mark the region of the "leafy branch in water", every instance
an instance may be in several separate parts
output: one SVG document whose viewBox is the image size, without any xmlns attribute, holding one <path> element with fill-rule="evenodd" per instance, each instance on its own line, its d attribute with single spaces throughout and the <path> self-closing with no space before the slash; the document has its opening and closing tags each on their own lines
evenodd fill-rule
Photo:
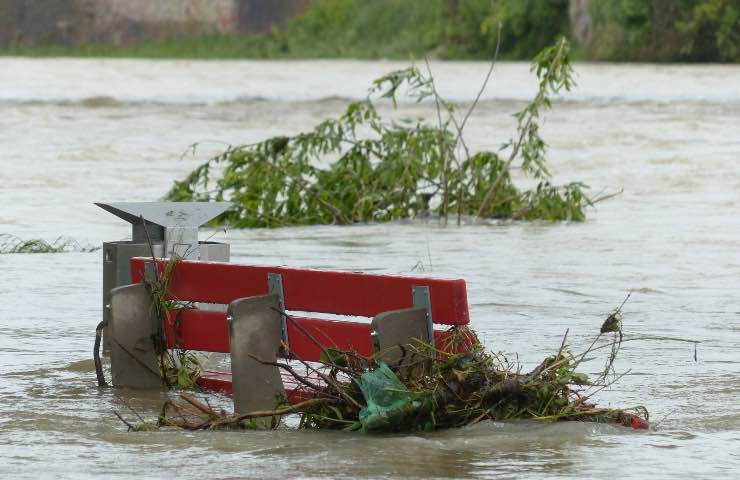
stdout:
<svg viewBox="0 0 740 480">
<path fill-rule="evenodd" d="M 498 151 L 470 152 L 463 135 L 465 126 L 477 103 L 478 98 L 460 120 L 455 106 L 439 94 L 430 68 L 425 73 L 415 66 L 392 72 L 374 81 L 367 98 L 349 105 L 342 116 L 322 122 L 311 131 L 288 137 L 274 137 L 255 144 L 234 146 L 195 169 L 184 179 L 176 182 L 165 198 L 172 201 L 232 201 L 235 207 L 219 218 L 219 222 L 236 227 L 272 227 L 313 224 L 349 224 L 357 222 L 381 222 L 436 214 L 446 223 L 451 213 L 456 214 L 459 222 L 463 216 L 522 220 L 585 220 L 585 207 L 594 203 L 583 191 L 588 187 L 577 182 L 561 186 L 551 184 L 545 156 L 547 145 L 540 135 L 539 123 L 545 110 L 550 109 L 553 96 L 573 86 L 572 71 L 568 58 L 569 43 L 563 38 L 534 58 L 532 69 L 539 80 L 538 90 L 532 101 L 516 114 L 517 128 L 515 136 Z M 391 120 L 382 118 L 377 109 L 377 102 L 387 98 L 397 110 L 400 90 L 417 103 L 432 98 L 437 106 L 437 125 L 421 120 Z M 539 182 L 530 190 L 520 190 L 512 181 L 511 170 L 516 167 Z M 487 85 L 495 64 L 495 57 L 480 93 Z"/>
</svg>

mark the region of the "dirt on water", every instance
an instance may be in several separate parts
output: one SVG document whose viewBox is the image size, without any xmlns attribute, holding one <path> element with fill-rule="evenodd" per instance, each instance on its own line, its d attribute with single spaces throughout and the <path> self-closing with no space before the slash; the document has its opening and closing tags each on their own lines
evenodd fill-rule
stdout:
<svg viewBox="0 0 740 480">
<path fill-rule="evenodd" d="M 483 422 L 470 428 L 425 434 L 383 436 L 309 431 L 187 433 L 180 431 L 128 433 L 112 412 L 130 406 L 153 418 L 167 394 L 97 389 L 91 356 L 94 330 L 101 317 L 102 253 L 0 255 L 0 478 L 287 478 L 497 478 L 516 477 L 539 478 L 720 478 L 732 476 L 740 466 L 740 159 L 740 66 L 714 66 L 577 64 L 579 88 L 558 101 L 542 128 L 551 148 L 551 166 L 557 182 L 581 180 L 597 191 L 624 188 L 624 194 L 598 206 L 584 223 L 512 223 L 442 227 L 433 221 L 339 227 L 331 226 L 201 233 L 232 244 L 232 261 L 466 278 L 473 326 L 488 347 L 519 359 L 525 371 L 558 348 L 567 327 L 575 351 L 585 348 L 607 314 L 631 291 L 635 293 L 624 308 L 624 334 L 672 336 L 701 340 L 696 361 L 691 343 L 629 342 L 624 345 L 615 368 L 630 372 L 614 387 L 598 395 L 599 405 L 621 407 L 646 405 L 657 428 L 645 433 L 609 425 Z M 3 58 L 0 69 L 0 233 L 50 240 L 64 234 L 86 245 L 127 238 L 129 226 L 92 205 L 96 201 L 147 201 L 159 199 L 176 179 L 225 146 L 308 129 L 319 120 L 341 111 L 348 98 L 361 98 L 373 78 L 403 64 L 388 62 L 224 62 L 43 59 Z M 526 64 L 502 62 L 467 131 L 472 146 L 494 148 L 513 133 L 511 114 L 535 89 Z M 487 67 L 484 63 L 433 63 L 443 94 L 457 101 L 472 101 Z M 435 116 L 433 105 L 403 105 L 405 115 Z M 182 156 L 192 142 L 201 142 L 197 150 Z"/>
</svg>

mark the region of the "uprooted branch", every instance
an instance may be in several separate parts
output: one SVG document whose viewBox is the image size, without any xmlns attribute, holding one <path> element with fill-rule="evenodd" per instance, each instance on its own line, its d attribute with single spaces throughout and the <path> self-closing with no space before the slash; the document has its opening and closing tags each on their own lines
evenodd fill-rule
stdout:
<svg viewBox="0 0 740 480">
<path fill-rule="evenodd" d="M 233 146 L 192 171 L 185 179 L 176 182 L 166 197 L 174 201 L 209 200 L 230 200 L 235 206 L 219 218 L 218 222 L 236 227 L 275 227 L 287 225 L 372 222 L 438 215 L 445 223 L 450 213 L 468 217 L 522 220 L 585 220 L 585 208 L 609 197 L 588 198 L 585 184 L 574 182 L 561 186 L 553 185 L 546 160 L 547 145 L 540 133 L 540 121 L 557 95 L 573 86 L 568 42 L 561 38 L 554 46 L 544 49 L 534 60 L 532 68 L 538 79 L 538 89 L 533 99 L 515 114 L 516 130 L 512 138 L 497 150 L 472 152 L 464 138 L 464 129 L 490 79 L 493 62 L 477 98 L 459 119 L 454 105 L 440 95 L 430 67 L 425 72 L 415 66 L 388 73 L 374 82 L 366 99 L 349 104 L 343 116 L 321 122 L 313 130 L 290 137 L 274 137 L 255 144 Z M 377 107 L 382 99 L 390 100 L 395 110 L 402 91 L 413 101 L 434 100 L 437 114 L 436 123 L 423 120 L 384 118 Z M 537 181 L 533 189 L 522 190 L 513 183 L 511 172 L 515 168 Z"/>
</svg>

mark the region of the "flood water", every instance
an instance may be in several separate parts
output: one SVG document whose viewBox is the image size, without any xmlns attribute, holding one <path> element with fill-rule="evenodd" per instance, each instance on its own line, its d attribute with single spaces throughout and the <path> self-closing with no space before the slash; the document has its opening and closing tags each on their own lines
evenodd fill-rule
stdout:
<svg viewBox="0 0 740 480">
<path fill-rule="evenodd" d="M 630 290 L 634 292 L 624 309 L 625 334 L 679 337 L 701 341 L 695 362 L 691 343 L 626 342 L 615 368 L 629 372 L 617 385 L 597 396 L 598 404 L 619 407 L 646 405 L 657 428 L 648 432 L 595 424 L 487 423 L 456 431 L 390 436 L 296 431 L 217 433 L 127 433 L 112 411 L 131 416 L 126 404 L 153 419 L 166 394 L 97 389 L 91 357 L 95 326 L 101 319 L 102 253 L 0 255 L 0 478 L 319 478 L 497 478 L 516 477 L 539 478 L 718 478 L 735 476 L 740 462 L 740 66 L 576 65 L 579 87 L 558 101 L 543 126 L 556 182 L 583 181 L 595 192 L 625 189 L 623 194 L 590 210 L 586 223 L 513 223 L 443 227 L 432 222 L 201 233 L 232 244 L 232 261 L 466 278 L 473 326 L 489 348 L 520 360 L 526 371 L 558 348 L 566 328 L 575 351 L 585 348 L 607 315 Z M 86 245 L 127 238 L 129 226 L 91 204 L 96 201 L 152 201 L 161 197 L 173 181 L 228 144 L 255 141 L 274 134 L 295 133 L 341 111 L 348 98 L 361 98 L 373 78 L 403 64 L 384 62 L 216 62 L 22 59 L 4 58 L 0 68 L 0 232 L 27 238 L 69 236 Z M 468 142 L 477 148 L 496 148 L 513 133 L 511 114 L 535 89 L 526 64 L 500 64 L 467 132 Z M 487 67 L 481 63 L 433 63 L 442 92 L 452 100 L 470 102 Z M 405 115 L 434 116 L 431 105 L 402 105 Z M 195 154 L 182 155 L 192 142 L 201 142 Z M 583 365 L 586 373 L 598 370 L 600 360 Z"/>
</svg>

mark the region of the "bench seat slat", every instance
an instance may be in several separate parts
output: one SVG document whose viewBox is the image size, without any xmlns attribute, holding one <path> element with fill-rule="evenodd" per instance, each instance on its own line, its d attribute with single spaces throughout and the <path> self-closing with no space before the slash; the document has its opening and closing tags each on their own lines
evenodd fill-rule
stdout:
<svg viewBox="0 0 740 480">
<path fill-rule="evenodd" d="M 291 317 L 295 322 L 287 321 L 289 343 L 291 352 L 301 359 L 308 361 L 318 361 L 321 356 L 321 349 L 312 339 L 307 337 L 295 324 L 299 325 L 319 343 L 325 348 L 334 348 L 346 351 L 353 350 L 359 354 L 369 358 L 373 353 L 371 339 L 371 333 L 370 324 L 357 322 L 325 320 L 299 317 Z"/>
<path fill-rule="evenodd" d="M 196 309 L 187 309 L 176 311 L 170 311 L 169 320 L 164 325 L 168 348 L 182 347 L 187 350 L 210 352 L 229 353 L 229 341 L 228 326 L 225 313 L 216 311 L 208 311 Z M 354 350 L 359 354 L 368 357 L 372 355 L 371 332 L 370 325 L 366 323 L 330 320 L 291 316 L 291 318 L 325 348 L 335 348 L 347 351 Z M 288 320 L 288 336 L 291 350 L 298 358 L 308 361 L 320 361 L 321 349 L 298 328 L 293 321 Z M 438 349 L 444 347 L 444 331 L 434 330 Z M 174 328 L 178 323 L 179 329 Z"/>
<path fill-rule="evenodd" d="M 211 352 L 229 353 L 229 338 L 226 314 L 222 312 L 193 309 L 170 311 L 169 321 L 165 323 L 165 332 L 168 348 L 182 347 L 187 350 Z M 352 349 L 364 356 L 372 356 L 372 348 L 370 336 L 370 325 L 365 323 L 344 321 L 338 321 L 291 316 L 291 318 L 311 335 L 325 348 L 338 348 L 344 350 Z M 307 361 L 319 361 L 322 350 L 289 320 L 288 325 L 288 336 L 291 350 L 297 357 Z M 179 329 L 174 327 L 179 323 Z"/>
<path fill-rule="evenodd" d="M 232 376 L 230 370 L 206 370 L 201 377 L 198 378 L 196 383 L 204 390 L 207 391 L 231 395 L 233 393 Z M 287 398 L 290 403 L 295 404 L 309 399 L 313 396 L 311 392 L 307 391 L 306 387 L 300 384 L 287 372 L 281 370 L 281 374 Z M 312 382 L 319 384 L 324 382 L 319 378 L 311 378 Z"/>
<path fill-rule="evenodd" d="M 249 265 L 215 262 L 183 261 L 179 262 L 170 281 L 170 290 L 174 299 L 206 303 L 227 304 L 238 298 L 268 294 L 267 273 L 276 273 L 282 276 L 285 305 L 288 310 L 371 317 L 386 311 L 413 307 L 412 286 L 429 286 L 432 303 L 432 314 L 435 324 L 466 325 L 469 321 L 466 286 L 465 281 L 460 279 L 454 280 L 384 275 L 361 273 Z M 152 259 L 134 257 L 130 262 L 133 283 L 143 282 L 144 264 Z"/>
</svg>

